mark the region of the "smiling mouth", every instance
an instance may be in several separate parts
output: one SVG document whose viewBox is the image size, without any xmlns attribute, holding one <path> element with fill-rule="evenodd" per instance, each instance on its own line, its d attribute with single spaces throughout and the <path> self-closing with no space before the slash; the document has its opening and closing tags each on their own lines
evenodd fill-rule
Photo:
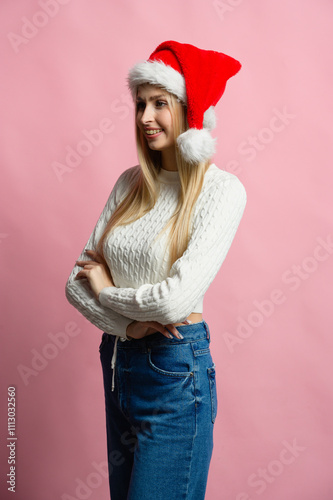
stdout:
<svg viewBox="0 0 333 500">
<path fill-rule="evenodd" d="M 150 130 L 145 130 L 145 134 L 151 136 L 161 133 L 164 130 L 162 129 L 148 129 Z"/>
</svg>

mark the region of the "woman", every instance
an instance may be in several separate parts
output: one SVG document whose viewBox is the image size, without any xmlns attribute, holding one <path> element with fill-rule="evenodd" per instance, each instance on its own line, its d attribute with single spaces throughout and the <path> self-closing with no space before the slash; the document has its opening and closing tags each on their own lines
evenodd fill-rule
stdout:
<svg viewBox="0 0 333 500">
<path fill-rule="evenodd" d="M 105 391 L 110 490 L 112 500 L 204 499 L 213 445 L 213 428 L 217 412 L 215 368 L 210 351 L 210 330 L 202 316 L 204 295 L 217 273 L 228 251 L 242 216 L 246 202 L 245 189 L 236 176 L 221 170 L 211 162 L 215 141 L 208 132 L 214 125 L 214 108 L 224 91 L 227 80 L 239 71 L 241 64 L 227 55 L 168 40 L 159 45 L 146 61 L 136 64 L 130 71 L 128 81 L 136 106 L 136 134 L 139 165 L 125 170 L 119 177 L 91 236 L 68 280 L 65 293 L 70 303 L 103 332 L 100 349 Z"/>
</svg>

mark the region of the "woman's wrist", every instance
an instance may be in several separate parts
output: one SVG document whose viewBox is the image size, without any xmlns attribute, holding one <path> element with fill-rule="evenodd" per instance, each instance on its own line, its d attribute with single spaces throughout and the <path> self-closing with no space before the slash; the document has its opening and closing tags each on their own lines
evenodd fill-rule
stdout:
<svg viewBox="0 0 333 500">
<path fill-rule="evenodd" d="M 126 332 L 126 337 L 128 340 L 132 340 L 133 338 L 133 336 L 132 338 L 130 334 L 131 328 L 130 330 L 131 325 L 132 325 L 138 321 L 134 320 L 132 322 L 127 325 Z"/>
</svg>

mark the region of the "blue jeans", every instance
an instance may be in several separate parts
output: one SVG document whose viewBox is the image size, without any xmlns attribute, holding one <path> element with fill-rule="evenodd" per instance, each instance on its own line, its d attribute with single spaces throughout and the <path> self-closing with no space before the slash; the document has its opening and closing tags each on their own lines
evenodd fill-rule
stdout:
<svg viewBox="0 0 333 500">
<path fill-rule="evenodd" d="M 184 336 L 184 340 L 168 339 L 158 332 L 143 338 L 117 343 L 117 356 L 115 370 L 115 391 L 111 391 L 112 370 L 111 365 L 115 336 L 103 333 L 100 354 L 103 371 L 106 411 L 107 443 L 111 500 L 204 500 L 208 473 L 213 447 L 213 431 L 217 410 L 217 399 L 215 375 L 215 368 L 210 351 L 210 333 L 206 321 L 194 324 L 177 326 L 177 330 Z"/>
</svg>

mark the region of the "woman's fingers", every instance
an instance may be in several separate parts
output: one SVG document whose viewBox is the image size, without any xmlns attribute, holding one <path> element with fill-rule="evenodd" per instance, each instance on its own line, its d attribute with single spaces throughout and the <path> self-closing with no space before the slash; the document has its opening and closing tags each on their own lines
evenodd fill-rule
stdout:
<svg viewBox="0 0 333 500">
<path fill-rule="evenodd" d="M 88 278 L 87 271 L 92 271 L 90 270 L 94 269 L 97 264 L 92 261 L 79 261 L 78 260 L 77 265 L 84 268 L 82 270 L 78 272 L 75 278 L 76 279 Z"/>
<path fill-rule="evenodd" d="M 140 322 L 142 321 L 133 321 L 127 328 L 127 334 L 132 338 L 140 338 L 151 335 L 157 332 L 159 332 L 168 338 L 172 338 L 183 339 L 183 337 L 176 328 L 173 324 L 164 325 L 158 322 L 154 321 Z"/>
<path fill-rule="evenodd" d="M 86 253 L 93 259 L 97 262 L 99 263 L 103 263 L 102 262 L 101 258 L 98 252 L 91 250 L 85 250 Z"/>
<path fill-rule="evenodd" d="M 88 264 L 94 265 L 99 264 L 103 264 L 100 256 L 96 251 L 90 250 L 85 250 L 85 254 L 86 252 L 92 260 L 88 260 L 76 261 L 76 264 L 82 267 L 83 267 Z"/>
<path fill-rule="evenodd" d="M 173 324 L 170 324 L 165 326 L 166 329 L 179 339 L 183 339 L 183 337 Z"/>
<path fill-rule="evenodd" d="M 87 278 L 87 276 L 81 271 L 75 276 L 75 280 L 77 280 Z"/>
<path fill-rule="evenodd" d="M 94 268 L 94 264 L 96 264 L 95 262 L 91 261 L 78 261 L 75 263 L 79 266 L 85 268 L 80 271 L 77 274 L 75 278 L 75 280 L 84 279 L 82 278 L 87 278 L 87 276 L 86 271 Z"/>
<path fill-rule="evenodd" d="M 81 266 L 79 267 L 84 267 L 90 265 L 91 267 L 95 265 L 100 265 L 96 262 L 91 260 L 87 261 L 76 261 L 76 265 Z"/>
<path fill-rule="evenodd" d="M 157 322 L 146 322 L 147 326 L 150 326 L 154 328 L 168 338 L 172 338 L 175 337 L 179 339 L 182 339 L 183 337 L 173 325 L 174 324 L 162 325 L 161 323 Z"/>
</svg>

